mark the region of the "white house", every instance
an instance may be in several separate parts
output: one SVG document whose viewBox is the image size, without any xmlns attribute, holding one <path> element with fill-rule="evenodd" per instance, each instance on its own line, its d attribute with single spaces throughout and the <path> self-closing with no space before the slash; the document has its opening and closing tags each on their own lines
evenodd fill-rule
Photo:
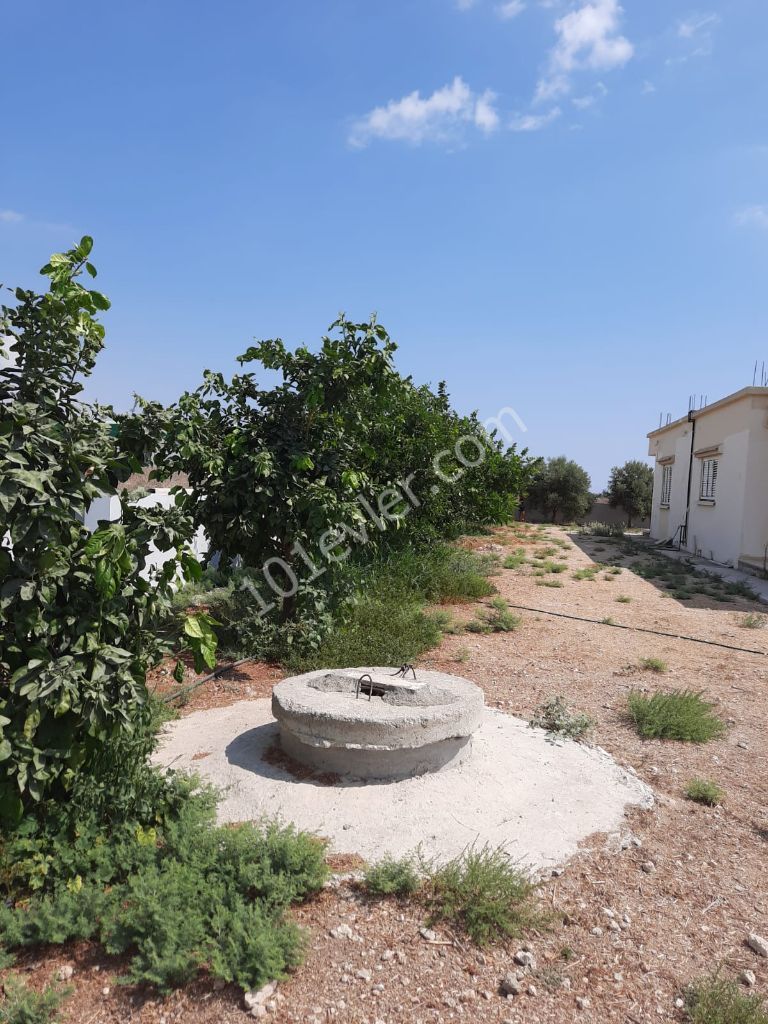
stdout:
<svg viewBox="0 0 768 1024">
<path fill-rule="evenodd" d="M 768 387 L 747 387 L 649 433 L 649 455 L 655 458 L 654 489 L 650 537 L 714 561 L 753 572 L 764 572 L 768 566 Z"/>
</svg>

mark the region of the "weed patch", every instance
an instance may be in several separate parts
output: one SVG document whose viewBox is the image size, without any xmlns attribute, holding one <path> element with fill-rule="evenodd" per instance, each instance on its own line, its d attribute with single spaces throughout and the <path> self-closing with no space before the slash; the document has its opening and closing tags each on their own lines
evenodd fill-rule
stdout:
<svg viewBox="0 0 768 1024">
<path fill-rule="evenodd" d="M 39 992 L 30 988 L 19 978 L 9 978 L 4 983 L 5 1000 L 0 1004 L 0 1024 L 56 1024 L 61 1019 L 58 1012 L 61 1004 L 70 993 L 72 989 L 47 986 Z"/>
<path fill-rule="evenodd" d="M 697 981 L 689 987 L 686 993 L 686 1004 L 691 1024 L 768 1024 L 768 1016 L 763 999 L 759 995 L 743 994 L 736 982 L 714 976 Z"/>
<path fill-rule="evenodd" d="M 703 743 L 723 735 L 726 725 L 712 712 L 713 705 L 704 700 L 701 693 L 685 690 L 658 693 L 648 696 L 634 690 L 628 696 L 628 709 L 629 715 L 639 735 L 644 738 L 664 739 Z"/>
<path fill-rule="evenodd" d="M 738 623 L 742 628 L 751 629 L 760 629 L 765 627 L 768 622 L 768 618 L 764 615 L 750 612 L 741 616 Z"/>
<path fill-rule="evenodd" d="M 535 887 L 527 875 L 516 867 L 502 848 L 494 849 L 486 846 L 481 849 L 469 848 L 458 857 L 441 866 L 427 865 L 425 899 L 432 923 L 446 921 L 464 930 L 476 944 L 481 946 L 496 940 L 519 937 L 528 928 L 540 926 L 544 919 L 534 900 Z"/>
<path fill-rule="evenodd" d="M 504 568 L 516 570 L 526 563 L 526 554 L 524 549 L 517 549 L 514 553 L 506 557 L 502 563 Z"/>
<path fill-rule="evenodd" d="M 705 780 L 696 778 L 690 781 L 686 788 L 685 793 L 687 799 L 708 806 L 716 806 L 721 803 L 725 795 L 724 791 L 713 781 Z"/>
<path fill-rule="evenodd" d="M 530 726 L 544 729 L 549 733 L 567 737 L 573 739 L 582 739 L 594 725 L 593 719 L 582 713 L 571 713 L 564 696 L 555 696 L 537 707 L 530 722 Z"/>
<path fill-rule="evenodd" d="M 381 897 L 394 895 L 399 896 L 407 896 L 416 893 L 421 885 L 421 879 L 415 863 L 411 858 L 396 859 L 387 857 L 366 869 L 364 876 L 364 885 L 367 892 L 373 896 Z"/>
<path fill-rule="evenodd" d="M 471 632 L 476 633 L 509 632 L 516 630 L 520 625 L 522 621 L 521 617 L 511 612 L 508 607 L 507 602 L 500 598 L 496 598 L 491 603 L 490 607 L 482 609 L 476 618 L 467 624 L 466 629 Z"/>
<path fill-rule="evenodd" d="M 654 657 L 645 657 L 640 660 L 639 664 L 641 669 L 659 674 L 663 674 L 667 672 L 668 666 L 666 662 L 662 659 Z"/>
</svg>

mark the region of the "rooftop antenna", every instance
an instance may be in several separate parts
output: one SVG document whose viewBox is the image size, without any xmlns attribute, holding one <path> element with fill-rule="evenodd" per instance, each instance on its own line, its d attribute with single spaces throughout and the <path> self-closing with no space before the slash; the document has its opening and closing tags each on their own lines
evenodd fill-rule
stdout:
<svg viewBox="0 0 768 1024">
<path fill-rule="evenodd" d="M 757 368 L 758 364 L 756 359 L 755 363 L 753 375 L 753 387 L 755 386 L 757 377 Z"/>
<path fill-rule="evenodd" d="M 662 424 L 663 412 L 660 412 L 659 417 L 659 429 L 661 428 Z"/>
</svg>

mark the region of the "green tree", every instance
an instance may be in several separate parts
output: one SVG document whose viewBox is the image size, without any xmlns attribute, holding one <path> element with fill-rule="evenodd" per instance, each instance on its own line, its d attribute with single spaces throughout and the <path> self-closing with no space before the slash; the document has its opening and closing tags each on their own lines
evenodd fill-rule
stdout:
<svg viewBox="0 0 768 1024">
<path fill-rule="evenodd" d="M 591 483 L 590 478 L 586 471 L 575 462 L 563 456 L 557 456 L 549 459 L 542 465 L 529 488 L 527 501 L 530 506 L 551 517 L 552 523 L 557 522 L 559 516 L 562 521 L 576 520 L 585 515 L 592 505 Z"/>
<path fill-rule="evenodd" d="M 609 503 L 613 507 L 622 507 L 627 514 L 627 525 L 631 528 L 633 518 L 644 519 L 650 515 L 653 491 L 653 470 L 645 462 L 638 460 L 629 460 L 622 466 L 612 468 L 608 488 Z"/>
<path fill-rule="evenodd" d="M 185 394 L 168 409 L 139 399 L 139 414 L 123 419 L 120 437 L 138 454 L 159 438 L 153 453 L 156 474 L 187 473 L 192 493 L 182 501 L 192 517 L 202 524 L 225 565 L 235 559 L 265 577 L 254 596 L 264 614 L 278 614 L 284 623 L 307 610 L 315 616 L 328 598 L 337 565 L 350 551 L 383 546 L 393 536 L 425 539 L 444 535 L 461 522 L 508 518 L 526 481 L 533 461 L 493 438 L 484 438 L 477 417 L 460 417 L 452 411 L 443 385 L 434 393 L 397 374 L 392 357 L 397 346 L 377 321 L 355 324 L 342 316 L 329 328 L 336 335 L 324 337 L 317 353 L 303 346 L 291 353 L 280 340 L 261 341 L 240 357 L 240 363 L 257 363 L 280 376 L 277 385 L 260 386 L 255 370 L 228 379 L 207 370 L 201 388 Z"/>
<path fill-rule="evenodd" d="M 95 316 L 110 306 L 107 298 L 77 281 L 83 272 L 97 274 L 89 258 L 93 240 L 85 236 L 74 250 L 54 255 L 41 272 L 51 280 L 47 294 L 16 289 L 16 305 L 0 307 L 0 333 L 6 347 L 0 369 L 0 817 L 19 819 L 27 802 L 40 800 L 47 792 L 63 793 L 111 738 L 132 732 L 147 712 L 146 672 L 170 647 L 155 630 L 168 604 L 176 574 L 195 575 L 201 568 L 184 547 L 195 526 L 182 509 L 163 511 L 125 507 L 121 522 L 103 523 L 92 535 L 84 526 L 85 515 L 94 499 L 113 491 L 137 466 L 121 452 L 112 433 L 108 409 L 83 403 L 79 396 L 104 342 L 104 329 Z M 215 644 L 210 621 L 204 615 L 186 623 L 198 663 L 212 663 Z M 160 550 L 182 549 L 179 558 L 167 561 L 152 583 L 144 577 L 152 542 Z"/>
</svg>

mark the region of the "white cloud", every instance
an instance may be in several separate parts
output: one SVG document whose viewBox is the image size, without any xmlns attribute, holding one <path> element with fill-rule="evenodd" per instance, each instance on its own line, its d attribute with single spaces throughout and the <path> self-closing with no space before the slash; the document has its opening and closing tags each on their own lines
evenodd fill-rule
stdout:
<svg viewBox="0 0 768 1024">
<path fill-rule="evenodd" d="M 720 22 L 720 17 L 715 13 L 693 15 L 688 18 L 683 20 L 678 23 L 678 35 L 684 39 L 691 39 L 704 29 L 710 29 Z"/>
<path fill-rule="evenodd" d="M 503 20 L 510 20 L 521 14 L 526 8 L 526 4 L 521 0 L 506 0 L 496 7 L 496 14 Z"/>
<path fill-rule="evenodd" d="M 456 7 L 460 10 L 468 10 L 472 8 L 477 2 L 477 0 L 456 0 Z"/>
<path fill-rule="evenodd" d="M 0 222 L 5 223 L 18 223 L 24 220 L 24 215 L 11 209 L 0 209 Z"/>
<path fill-rule="evenodd" d="M 498 127 L 499 118 L 494 106 L 495 94 L 489 89 L 480 94 L 474 93 L 459 75 L 452 82 L 423 98 L 417 90 L 398 100 L 391 100 L 384 106 L 377 107 L 354 123 L 349 134 L 349 141 L 352 146 L 363 147 L 374 138 L 418 144 L 426 141 L 439 142 L 455 141 L 467 127 L 475 128 L 488 135 Z"/>
<path fill-rule="evenodd" d="M 743 226 L 757 227 L 768 231 L 768 204 L 759 204 L 745 208 L 737 213 L 735 217 L 736 224 Z"/>
<path fill-rule="evenodd" d="M 558 107 L 554 107 L 545 114 L 529 114 L 519 115 L 510 122 L 510 129 L 517 132 L 530 132 L 539 131 L 561 116 L 562 110 Z"/>
<path fill-rule="evenodd" d="M 536 101 L 550 100 L 569 91 L 573 72 L 586 69 L 606 71 L 623 66 L 631 59 L 634 49 L 630 41 L 619 33 L 619 23 L 623 11 L 617 0 L 590 0 L 555 21 L 557 41 L 550 53 L 547 74 L 537 83 Z"/>
<path fill-rule="evenodd" d="M 608 91 L 606 87 L 602 82 L 598 82 L 595 86 L 592 92 L 582 96 L 573 98 L 572 103 L 578 109 L 587 109 L 592 106 L 601 98 L 607 95 Z"/>
<path fill-rule="evenodd" d="M 642 85 L 641 90 L 641 94 L 646 95 L 651 94 L 657 91 L 655 85 L 651 81 L 645 80 Z"/>
</svg>

